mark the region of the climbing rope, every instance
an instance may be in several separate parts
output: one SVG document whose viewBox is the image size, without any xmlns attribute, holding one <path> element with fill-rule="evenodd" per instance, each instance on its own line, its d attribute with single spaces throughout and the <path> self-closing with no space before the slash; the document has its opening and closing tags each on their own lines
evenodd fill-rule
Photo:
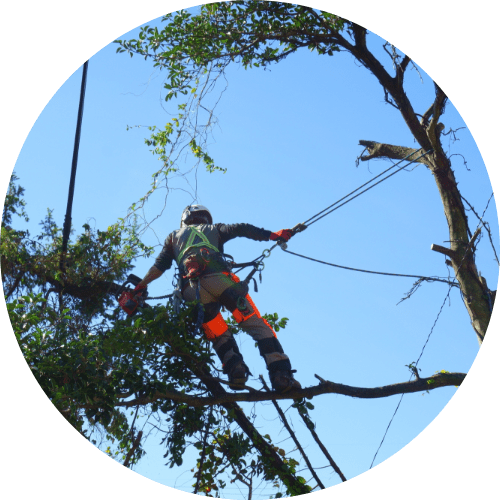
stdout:
<svg viewBox="0 0 500 500">
<path fill-rule="evenodd" d="M 326 216 L 335 211 L 382 182 L 388 179 L 397 173 L 403 170 L 413 163 L 428 155 L 432 149 L 411 160 L 409 158 L 422 150 L 414 151 L 387 169 L 368 181 L 327 207 L 311 217 L 304 222 L 296 225 L 292 230 L 293 234 L 304 231 L 311 225 Z M 258 271 L 262 272 L 263 267 L 258 267 L 263 265 L 263 260 L 269 257 L 274 249 L 279 246 L 286 251 L 287 246 L 285 242 L 278 242 L 269 249 L 264 250 L 261 255 L 250 262 L 238 265 L 233 263 L 233 267 L 240 267 L 239 271 L 245 267 L 254 265 L 254 269 L 250 273 L 244 281 L 248 283 L 253 278 L 254 274 Z M 399 165 L 408 159 L 408 163 L 399 168 L 395 171 L 373 184 L 374 181 Z M 373 273 L 376 274 L 386 274 L 391 275 L 390 273 Z M 362 191 L 359 191 L 366 186 L 370 186 Z"/>
<path fill-rule="evenodd" d="M 433 150 L 429 150 L 413 160 L 408 159 L 421 150 L 416 150 L 384 171 L 357 188 L 321 211 L 311 217 L 302 224 L 307 227 L 318 221 L 356 198 L 397 173 L 406 168 L 411 164 L 417 161 L 431 152 Z M 395 171 L 374 184 L 368 187 L 351 198 L 349 197 L 364 187 L 370 184 L 375 180 L 396 167 L 406 160 L 410 161 Z M 338 205 L 342 200 L 346 200 L 343 204 Z"/>
<path fill-rule="evenodd" d="M 416 278 L 425 281 L 436 281 L 446 283 L 452 286 L 459 286 L 455 283 L 451 282 L 447 279 L 435 277 L 428 277 L 416 275 L 411 275 L 394 273 L 380 272 L 348 267 L 326 262 L 299 254 L 288 250 L 282 246 L 282 250 L 290 254 L 306 259 L 323 264 L 338 268 L 354 271 L 373 274 L 389 276 L 401 277 L 405 277 Z"/>
<path fill-rule="evenodd" d="M 296 225 L 292 230 L 293 234 L 304 231 L 308 227 L 371 189 L 424 157 L 433 150 L 430 150 L 421 154 L 417 158 L 409 159 L 422 150 L 416 150 L 409 154 L 404 158 L 397 162 L 387 169 L 330 205 L 305 221 Z M 287 246 L 285 242 L 277 242 L 271 248 L 263 250 L 262 254 L 251 261 L 239 264 L 235 263 L 232 259 L 228 259 L 228 263 L 232 269 L 237 268 L 236 274 L 246 267 L 253 266 L 253 269 L 243 281 L 248 284 L 252 279 L 254 282 L 254 290 L 257 291 L 257 284 L 254 276 L 258 271 L 260 282 L 262 282 L 262 272 L 265 266 L 264 259 L 269 258 L 273 250 L 278 246 L 289 253 L 311 260 L 337 267 L 364 272 L 394 276 L 399 276 L 412 277 L 429 281 L 440 281 L 448 283 L 448 281 L 438 278 L 433 278 L 411 275 L 403 275 L 392 273 L 385 273 L 355 269 L 324 262 L 294 253 L 286 250 Z M 393 172 L 383 178 L 382 176 L 408 160 L 408 162 Z M 174 294 L 156 298 L 154 299 L 169 298 Z M 381 177 L 382 177 L 378 182 L 372 183 Z"/>
</svg>

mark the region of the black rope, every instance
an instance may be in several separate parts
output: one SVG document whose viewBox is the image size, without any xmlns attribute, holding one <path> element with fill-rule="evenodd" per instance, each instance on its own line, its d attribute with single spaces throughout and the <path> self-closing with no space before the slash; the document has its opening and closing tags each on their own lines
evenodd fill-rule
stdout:
<svg viewBox="0 0 500 500">
<path fill-rule="evenodd" d="M 356 189 L 331 205 L 308 219 L 304 224 L 306 224 L 317 216 L 321 214 L 338 203 L 368 184 L 372 182 L 376 179 L 389 171 L 394 168 L 414 154 L 420 150 L 417 150 L 407 156 L 387 169 L 368 181 L 364 184 L 360 186 Z"/>
<path fill-rule="evenodd" d="M 386 180 L 428 154 L 433 150 L 431 149 L 412 160 L 381 180 L 350 198 L 348 197 L 350 196 L 358 191 L 397 166 L 401 163 L 421 150 L 417 150 L 411 153 L 404 158 L 370 180 L 357 188 L 334 203 L 311 217 L 303 223 L 297 224 L 292 230 L 293 234 L 303 231 L 312 224 L 358 197 L 382 182 Z M 241 268 L 251 265 L 257 265 L 265 258 L 269 256 L 272 251 L 280 243 L 276 243 L 271 249 L 267 250 L 267 255 L 264 253 L 250 262 L 240 265 Z M 342 200 L 346 200 L 343 204 L 338 205 Z M 251 272 L 255 275 L 255 270 Z"/>
<path fill-rule="evenodd" d="M 159 300 L 169 298 L 173 296 L 173 293 L 167 295 L 156 297 L 148 297 L 143 300 Z"/>
<path fill-rule="evenodd" d="M 448 280 L 441 278 L 428 277 L 416 275 L 399 274 L 395 273 L 380 272 L 367 270 L 348 267 L 326 262 L 289 251 L 289 250 L 282 248 L 285 252 L 299 257 L 323 264 L 338 268 L 354 271 L 388 276 L 405 277 L 417 278 L 426 281 L 436 281 L 446 283 L 452 286 L 459 286 L 455 283 L 453 283 Z"/>
<path fill-rule="evenodd" d="M 64 270 L 66 252 L 71 229 L 71 217 L 76 173 L 80 140 L 85 95 L 87 75 L 88 61 L 86 61 L 83 66 L 83 70 L 80 93 L 79 108 L 78 107 L 77 125 L 75 135 L 70 181 L 66 214 L 63 229 L 63 234 L 62 251 L 60 263 L 60 269 Z"/>
<path fill-rule="evenodd" d="M 320 212 L 313 216 L 303 223 L 304 225 L 309 226 L 353 200 L 382 182 L 388 179 L 397 173 L 403 170 L 416 161 L 430 153 L 432 149 L 422 154 L 418 157 L 410 161 L 395 171 L 374 184 L 373 184 L 366 189 L 360 192 L 351 198 L 348 199 L 343 203 L 337 206 L 336 205 L 358 191 L 398 165 L 420 150 L 417 150 L 412 153 L 372 179 L 359 187 Z M 319 214 L 323 214 L 319 218 Z"/>
</svg>

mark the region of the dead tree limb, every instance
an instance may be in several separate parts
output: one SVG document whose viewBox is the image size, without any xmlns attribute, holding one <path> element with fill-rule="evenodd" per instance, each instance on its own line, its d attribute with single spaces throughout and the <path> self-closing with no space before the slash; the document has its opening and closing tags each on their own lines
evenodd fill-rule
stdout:
<svg viewBox="0 0 500 500">
<path fill-rule="evenodd" d="M 413 148 L 388 144 L 380 143 L 374 141 L 360 140 L 358 145 L 365 146 L 368 155 L 358 157 L 362 161 L 367 161 L 371 159 L 376 159 L 378 158 L 400 160 L 409 157 L 408 161 L 412 161 L 413 158 L 417 158 L 418 156 L 417 151 L 422 155 L 425 151 Z M 417 163 L 429 164 L 425 156 L 414 161 Z"/>
<path fill-rule="evenodd" d="M 449 251 L 453 252 L 451 263 L 455 272 L 455 276 L 463 295 L 466 299 L 464 303 L 471 319 L 471 323 L 480 344 L 483 340 L 491 317 L 491 299 L 485 293 L 474 260 L 474 253 L 468 251 L 470 247 L 470 230 L 465 209 L 455 176 L 449 159 L 444 153 L 440 144 L 439 134 L 443 131 L 438 119 L 444 111 L 447 100 L 446 96 L 436 84 L 436 95 L 432 108 L 432 118 L 424 131 L 428 139 L 422 141 L 420 135 L 414 135 L 425 151 L 433 149 L 432 153 L 417 161 L 425 163 L 434 176 L 444 208 L 444 213 L 448 223 L 450 247 Z M 403 160 L 416 149 L 362 140 L 358 143 L 365 147 L 366 155 L 361 155 L 357 160 L 364 161 L 374 158 L 386 158 L 396 160 Z M 413 123 L 413 119 L 409 116 L 409 122 Z"/>
</svg>

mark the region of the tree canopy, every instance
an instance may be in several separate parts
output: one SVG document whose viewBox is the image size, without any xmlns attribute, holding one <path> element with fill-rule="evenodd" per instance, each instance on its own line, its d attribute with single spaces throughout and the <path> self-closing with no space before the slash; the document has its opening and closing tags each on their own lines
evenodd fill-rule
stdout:
<svg viewBox="0 0 500 500">
<path fill-rule="evenodd" d="M 27 361 L 44 391 L 69 422 L 95 443 L 107 443 L 106 451 L 130 466 L 142 458 L 142 432 L 135 427 L 136 415 L 159 416 L 165 428 L 166 459 L 170 466 L 182 464 L 184 451 L 191 445 L 199 450 L 199 459 L 193 469 L 193 487 L 209 496 L 225 488 L 224 471 L 234 480 L 251 487 L 254 475 L 283 486 L 279 494 L 292 495 L 309 492 L 312 486 L 297 471 L 298 462 L 265 435 L 261 434 L 236 402 L 291 399 L 310 430 L 315 431 L 309 413 L 314 407 L 306 398 L 331 393 L 370 398 L 459 385 L 465 374 L 438 373 L 416 380 L 379 388 L 357 388 L 323 380 L 316 386 L 284 397 L 255 390 L 237 394 L 227 393 L 208 344 L 193 332 L 192 308 L 187 306 L 177 317 L 169 305 L 150 308 L 135 320 L 126 319 L 115 306 L 113 296 L 141 251 L 151 254 L 151 249 L 141 244 L 133 214 L 156 189 L 158 179 L 180 171 L 177 161 L 186 148 L 214 174 L 220 169 L 207 150 L 207 138 L 213 119 L 212 110 L 203 126 L 197 120 L 213 83 L 223 76 L 227 65 L 240 63 L 247 68 L 265 68 L 307 48 L 327 57 L 346 50 L 372 72 L 382 86 L 384 98 L 399 111 L 417 141 L 418 149 L 363 141 L 366 153 L 359 159 L 378 158 L 403 159 L 410 151 L 432 151 L 425 163 L 436 181 L 450 230 L 451 249 L 438 249 L 449 257 L 462 291 L 475 333 L 483 341 L 495 296 L 482 280 L 474 264 L 475 240 L 468 224 L 464 206 L 447 157 L 440 142 L 443 128 L 440 122 L 447 98 L 437 85 L 434 102 L 420 115 L 414 111 L 404 92 L 404 75 L 412 60 L 387 45 L 395 70 L 392 76 L 367 48 L 366 29 L 329 13 L 278 2 L 230 2 L 203 6 L 200 15 L 184 11 L 164 16 L 165 30 L 144 26 L 138 40 L 119 41 L 119 50 L 143 56 L 168 72 L 166 101 L 184 95 L 187 101 L 178 105 L 178 114 L 163 131 L 153 127 L 147 143 L 162 160 L 162 169 L 156 172 L 150 193 L 131 206 L 130 215 L 105 231 L 93 231 L 88 225 L 69 247 L 67 271 L 58 270 L 62 234 L 49 213 L 43 222 L 42 231 L 33 241 L 28 234 L 13 229 L 13 215 L 25 216 L 21 188 L 12 178 L 2 221 L 2 277 L 12 325 Z M 266 315 L 277 331 L 286 326 L 286 321 L 277 315 Z M 134 408 L 135 416 L 127 419 L 127 408 Z"/>
</svg>

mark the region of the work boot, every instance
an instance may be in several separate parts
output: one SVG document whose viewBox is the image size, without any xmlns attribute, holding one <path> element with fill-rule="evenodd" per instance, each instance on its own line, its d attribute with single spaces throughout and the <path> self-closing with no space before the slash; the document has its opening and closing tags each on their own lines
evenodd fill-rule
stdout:
<svg viewBox="0 0 500 500">
<path fill-rule="evenodd" d="M 244 387 L 240 387 L 245 385 L 248 380 L 250 373 L 248 366 L 242 361 L 238 362 L 231 370 L 228 375 L 229 383 L 229 387 L 234 390 L 244 390 Z"/>
<path fill-rule="evenodd" d="M 290 390 L 294 390 L 301 389 L 301 385 L 298 381 L 294 379 L 293 374 L 297 370 L 279 370 L 270 372 L 270 379 L 272 384 L 273 390 L 280 393 L 284 393 Z"/>
</svg>

